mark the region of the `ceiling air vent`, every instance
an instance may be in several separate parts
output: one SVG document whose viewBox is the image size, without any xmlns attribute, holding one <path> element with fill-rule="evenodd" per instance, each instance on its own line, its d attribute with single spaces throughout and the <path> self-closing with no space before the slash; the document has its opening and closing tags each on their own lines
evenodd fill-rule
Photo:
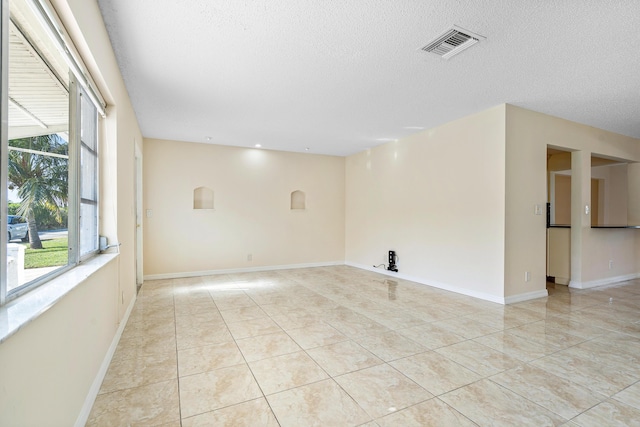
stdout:
<svg viewBox="0 0 640 427">
<path fill-rule="evenodd" d="M 484 37 L 454 25 L 452 28 L 446 31 L 420 49 L 424 51 L 433 53 L 445 59 L 448 59 L 479 42 L 480 41 L 486 39 Z"/>
</svg>

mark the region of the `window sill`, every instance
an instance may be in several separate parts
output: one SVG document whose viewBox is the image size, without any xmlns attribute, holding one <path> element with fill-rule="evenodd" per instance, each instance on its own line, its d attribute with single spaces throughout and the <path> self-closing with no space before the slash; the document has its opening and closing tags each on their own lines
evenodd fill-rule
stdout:
<svg viewBox="0 0 640 427">
<path fill-rule="evenodd" d="M 93 274 L 118 256 L 118 254 L 100 254 L 86 261 L 66 272 L 52 279 L 46 283 L 1 307 L 0 308 L 0 344 L 26 325 L 37 318 L 51 308 L 57 302 L 77 286 L 82 283 Z"/>
</svg>

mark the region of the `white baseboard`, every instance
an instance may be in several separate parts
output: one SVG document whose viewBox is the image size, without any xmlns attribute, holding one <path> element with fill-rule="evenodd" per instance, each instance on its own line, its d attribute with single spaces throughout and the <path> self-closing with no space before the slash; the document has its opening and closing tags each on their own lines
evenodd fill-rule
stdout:
<svg viewBox="0 0 640 427">
<path fill-rule="evenodd" d="M 507 297 L 504 298 L 504 304 L 511 304 L 525 301 L 539 298 L 548 297 L 548 292 L 545 288 L 544 290 L 534 291 L 526 293 L 519 294 Z"/>
<path fill-rule="evenodd" d="M 168 273 L 145 275 L 144 280 L 172 279 L 201 276 L 238 273 L 268 271 L 303 268 L 345 265 L 401 279 L 406 280 L 441 289 L 501 304 L 509 304 L 547 296 L 548 294 L 546 290 L 537 291 L 506 297 L 499 296 L 467 289 L 431 280 L 376 268 L 372 266 L 349 262 L 337 261 L 332 262 L 308 263 L 287 265 L 265 266 L 246 268 L 214 270 Z"/>
<path fill-rule="evenodd" d="M 615 284 L 621 282 L 632 280 L 640 278 L 640 272 L 632 274 L 607 278 L 584 282 L 580 282 L 571 280 L 568 287 L 579 289 L 586 289 L 603 286 Z"/>
<path fill-rule="evenodd" d="M 105 356 L 97 374 L 90 388 L 83 405 L 74 425 L 76 427 L 81 427 L 85 426 L 95 401 L 116 349 L 124 329 L 134 306 L 137 296 L 135 293 L 115 334 L 111 344 Z"/>
<path fill-rule="evenodd" d="M 293 269 L 316 267 L 320 267 L 344 265 L 344 261 L 333 261 L 331 262 L 307 263 L 286 265 L 264 266 L 246 268 L 228 269 L 182 272 L 168 273 L 145 275 L 143 280 L 149 280 L 170 279 L 192 277 L 212 275 L 227 274 L 253 272 Z"/>
<path fill-rule="evenodd" d="M 404 274 L 376 268 L 372 266 L 349 262 L 345 262 L 346 265 L 362 269 L 405 280 L 407 280 L 421 284 L 449 291 L 501 304 L 505 304 L 505 300 L 503 297 L 458 287 L 435 281 L 412 276 Z"/>
</svg>

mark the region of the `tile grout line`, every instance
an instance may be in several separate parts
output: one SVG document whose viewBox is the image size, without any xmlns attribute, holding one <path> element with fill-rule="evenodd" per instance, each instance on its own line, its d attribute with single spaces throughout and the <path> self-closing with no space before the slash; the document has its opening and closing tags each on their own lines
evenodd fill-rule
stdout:
<svg viewBox="0 0 640 427">
<path fill-rule="evenodd" d="M 499 350 L 476 340 L 490 335 L 499 334 L 510 334 L 519 339 L 526 340 L 531 339 L 532 335 L 527 333 L 523 330 L 522 335 L 518 334 L 514 334 L 510 331 L 517 328 L 521 328 L 538 323 L 549 322 L 548 316 L 541 319 L 529 321 L 519 325 L 500 329 L 500 330 L 471 338 L 462 337 L 462 341 L 452 344 L 431 348 L 427 348 L 421 352 L 391 360 L 381 359 L 381 363 L 373 366 L 382 366 L 386 364 L 404 377 L 409 381 L 423 388 L 403 372 L 391 365 L 394 361 L 412 357 L 422 353 L 432 352 L 436 353 L 457 365 L 465 366 L 436 351 L 439 349 L 471 341 L 475 344 L 505 355 L 517 361 L 517 366 L 507 369 L 503 369 L 496 373 L 484 376 L 477 373 L 482 378 L 470 384 L 473 384 L 486 379 L 496 386 L 515 394 L 531 404 L 535 405 L 553 413 L 565 420 L 565 417 L 539 404 L 506 386 L 502 385 L 494 380 L 495 377 L 522 366 L 527 366 L 539 369 L 541 368 L 532 364 L 544 358 L 565 352 L 588 343 L 593 342 L 606 346 L 607 342 L 604 336 L 612 332 L 618 337 L 628 337 L 634 344 L 638 341 L 636 336 L 621 329 L 623 326 L 614 327 L 608 326 L 612 329 L 602 328 L 604 333 L 586 337 L 572 334 L 570 329 L 565 331 L 560 327 L 555 331 L 551 331 L 551 333 L 558 332 L 559 335 L 552 340 L 560 340 L 551 346 L 557 349 L 549 353 L 546 352 L 546 343 L 534 339 L 532 342 L 544 349 L 543 355 L 529 360 L 524 360 L 514 356 L 510 353 Z M 247 297 L 257 306 L 263 311 L 266 316 L 259 319 L 268 319 L 276 324 L 281 330 L 289 339 L 295 342 L 299 349 L 294 352 L 303 351 L 328 378 L 316 381 L 276 392 L 275 394 L 287 391 L 330 379 L 339 386 L 341 390 L 347 394 L 365 413 L 374 420 L 376 419 L 361 407 L 355 400 L 335 379 L 341 376 L 367 369 L 372 367 L 366 367 L 353 371 L 334 376 L 330 375 L 307 351 L 326 346 L 322 345 L 306 349 L 301 347 L 295 339 L 290 335 L 289 330 L 285 330 L 279 323 L 273 320 L 273 315 L 268 313 L 262 309 L 262 306 L 267 304 L 258 304 L 249 292 L 243 291 L 243 295 Z M 374 324 L 382 324 L 367 315 L 367 307 L 356 304 L 352 307 L 348 307 L 347 300 L 343 297 L 332 299 L 323 294 L 317 292 L 311 287 L 306 284 L 306 279 L 302 279 L 295 277 L 290 281 L 312 292 L 316 296 L 330 301 L 345 310 L 348 310 L 363 317 Z M 174 331 L 175 336 L 176 372 L 178 383 L 178 401 L 180 421 L 182 427 L 182 399 L 180 393 L 179 348 L 177 338 L 178 330 L 177 317 L 176 293 L 172 291 Z M 244 365 L 248 367 L 254 381 L 260 390 L 263 398 L 267 403 L 270 410 L 276 421 L 280 424 L 278 419 L 255 375 L 244 354 L 238 345 L 238 339 L 228 330 L 229 322 L 222 316 L 220 316 L 231 337 L 237 350 L 241 355 Z M 595 391 L 588 387 L 577 384 L 595 394 L 599 402 L 589 408 L 585 409 L 577 415 L 569 419 L 574 419 L 578 416 L 587 412 L 607 401 L 619 401 L 612 397 L 640 382 L 639 380 L 615 392 L 608 396 Z M 377 354 L 369 350 L 357 341 L 360 338 L 369 336 L 373 337 L 382 335 L 391 331 L 395 332 L 406 328 L 395 329 L 387 326 L 385 328 L 388 332 L 366 332 L 361 335 L 356 335 L 350 334 L 345 341 L 339 342 L 350 342 L 357 345 L 378 358 Z M 570 312 L 557 314 L 554 314 L 564 321 L 571 321 L 571 313 L 588 312 L 587 306 Z M 442 401 L 439 397 L 470 385 L 466 384 L 437 395 L 428 391 L 433 397 L 424 401 L 436 398 Z M 567 341 L 562 336 L 563 333 L 571 337 L 575 337 L 581 341 L 566 346 Z M 322 308 L 319 309 L 319 317 L 328 311 L 334 310 L 336 308 L 326 308 L 323 303 Z M 212 301 L 217 312 L 220 313 L 219 307 L 216 302 L 212 294 L 208 292 L 209 297 Z M 346 285 L 345 295 L 349 295 L 353 289 L 353 285 Z M 452 334 L 456 334 L 455 330 L 450 329 L 443 325 L 435 325 L 446 330 Z M 257 399 L 249 399 L 249 400 L 228 405 L 214 410 L 215 411 L 231 406 Z M 573 382 L 568 379 L 552 373 L 548 374 L 565 381 Z M 632 345 L 625 348 L 623 355 L 633 350 L 634 346 Z M 364 297 L 369 301 L 376 302 L 373 298 L 368 295 L 375 295 L 372 292 Z M 409 341 L 422 345 L 419 342 L 400 334 L 403 337 Z M 494 308 L 480 309 L 478 312 L 489 312 Z M 275 357 L 283 356 L 281 355 L 271 356 L 256 361 L 266 360 Z M 285 305 L 279 307 L 286 307 L 287 313 L 291 309 L 291 305 Z M 442 321 L 441 319 L 425 323 L 427 324 Z M 574 320 L 580 326 L 582 319 Z M 419 402 L 408 406 L 406 408 L 422 403 L 423 402 Z M 456 319 L 464 316 L 453 317 L 447 319 Z M 371 278 L 357 280 L 363 282 Z M 589 291 L 582 294 L 585 295 L 590 295 Z M 538 311 L 528 310 L 533 313 L 538 313 Z M 172 284 L 172 289 L 175 290 L 175 284 Z M 193 313 L 187 313 L 188 316 L 193 316 Z M 244 339 L 256 337 L 252 335 Z M 328 326 L 333 327 L 331 324 L 325 322 Z M 632 323 L 625 320 L 626 324 Z M 313 276 L 307 280 L 313 280 Z M 257 336 L 262 336 L 266 334 L 259 334 Z M 298 328 L 292 328 L 291 330 L 300 329 Z M 283 354 L 293 354 L 291 352 Z M 466 418 L 468 416 L 461 414 Z M 341 333 L 340 329 L 336 329 Z M 572 338 L 568 338 L 570 342 Z M 326 344 L 331 345 L 336 343 Z M 589 351 L 588 348 L 584 351 Z"/>
<path fill-rule="evenodd" d="M 253 379 L 255 383 L 259 389 L 262 395 L 262 399 L 265 401 L 278 425 L 281 426 L 281 423 L 267 398 L 262 387 L 255 376 L 255 374 L 251 368 L 244 354 L 238 345 L 235 336 L 230 333 L 234 343 L 238 351 L 241 355 L 247 368 L 251 374 Z M 228 330 L 228 324 L 225 318 L 221 316 Z M 243 294 L 247 295 L 253 302 L 253 299 L 243 291 Z M 215 299 L 214 302 L 215 305 Z"/>
<path fill-rule="evenodd" d="M 176 359 L 176 371 L 178 390 L 178 411 L 180 427 L 182 427 L 182 405 L 181 386 L 179 366 L 179 360 L 178 339 L 177 322 L 176 305 L 176 301 L 173 283 L 172 284 L 172 291 L 173 309 L 174 331 L 176 347 L 175 349 Z"/>
</svg>

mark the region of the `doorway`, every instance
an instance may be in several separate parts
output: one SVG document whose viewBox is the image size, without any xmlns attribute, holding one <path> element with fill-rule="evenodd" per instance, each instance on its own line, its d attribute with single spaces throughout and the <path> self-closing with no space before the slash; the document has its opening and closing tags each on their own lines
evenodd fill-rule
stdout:
<svg viewBox="0 0 640 427">
<path fill-rule="evenodd" d="M 571 152 L 560 148 L 547 146 L 547 207 L 546 251 L 547 287 L 553 288 L 555 284 L 568 285 L 570 280 L 571 264 Z"/>
</svg>

